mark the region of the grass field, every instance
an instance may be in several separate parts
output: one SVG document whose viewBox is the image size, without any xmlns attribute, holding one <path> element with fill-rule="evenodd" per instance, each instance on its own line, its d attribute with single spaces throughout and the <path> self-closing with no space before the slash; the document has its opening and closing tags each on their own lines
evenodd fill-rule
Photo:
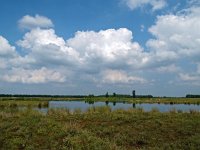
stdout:
<svg viewBox="0 0 200 150">
<path fill-rule="evenodd" d="M 109 150 L 118 149 L 120 150 L 127 149 L 200 149 L 200 113 L 195 111 L 191 111 L 187 113 L 172 111 L 168 113 L 160 113 L 155 109 L 150 112 L 145 112 L 141 109 L 133 109 L 125 111 L 123 110 L 111 111 L 109 107 L 90 108 L 84 113 L 77 109 L 72 115 L 68 110 L 61 109 L 55 110 L 49 110 L 46 115 L 33 110 L 31 108 L 22 110 L 10 107 L 5 107 L 0 110 L 0 149 L 4 150 L 27 149 L 51 149 L 55 150 L 62 149 L 82 149 L 86 150 L 95 149 Z"/>
<path fill-rule="evenodd" d="M 118 150 L 129 149 L 200 149 L 200 112 L 191 110 L 188 114 L 181 111 L 173 110 L 167 113 L 162 113 L 155 109 L 149 112 L 145 112 L 141 109 L 119 110 L 113 111 L 108 107 L 89 108 L 85 113 L 78 109 L 71 113 L 66 109 L 51 109 L 45 114 L 44 114 L 32 109 L 38 106 L 38 108 L 47 107 L 50 100 L 81 100 L 91 102 L 103 101 L 104 102 L 117 102 L 140 103 L 154 103 L 177 104 L 200 104 L 200 98 L 139 98 L 123 98 L 111 97 L 107 98 L 103 97 L 89 97 L 82 99 L 62 99 L 40 98 L 6 98 L 0 100 L 0 149 L 4 150 L 27 149 L 75 149 L 104 149 Z M 24 109 L 19 108 L 24 107 Z"/>
<path fill-rule="evenodd" d="M 95 101 L 93 102 L 102 101 L 115 102 L 119 102 L 136 103 L 156 103 L 173 104 L 200 104 L 200 98 L 125 98 L 111 97 L 105 98 L 107 97 L 87 97 L 83 100 L 88 101 Z"/>
<path fill-rule="evenodd" d="M 4 101 L 0 101 L 0 108 L 3 107 L 19 107 L 17 106 L 24 107 L 22 106 L 29 107 L 48 107 L 48 101 L 42 101 L 44 100 L 40 101 L 36 101 L 30 100 L 32 101 L 28 100 L 26 101 L 22 100 L 24 101 L 20 100 L 8 100 Z"/>
<path fill-rule="evenodd" d="M 60 98 L 44 97 L 25 97 L 27 98 L 21 97 L 0 97 L 0 105 L 3 104 L 1 105 L 8 103 L 12 104 L 17 103 L 15 104 L 24 106 L 23 105 L 27 106 L 27 105 L 31 106 L 31 105 L 35 106 L 39 104 L 40 103 L 44 104 L 49 101 L 79 101 L 96 102 L 100 102 L 98 101 L 105 102 L 117 102 L 136 103 L 154 103 L 173 104 L 200 104 L 200 98 L 132 98 L 114 97 L 93 97 L 75 98 L 67 98 L 69 97 L 64 98 Z"/>
</svg>

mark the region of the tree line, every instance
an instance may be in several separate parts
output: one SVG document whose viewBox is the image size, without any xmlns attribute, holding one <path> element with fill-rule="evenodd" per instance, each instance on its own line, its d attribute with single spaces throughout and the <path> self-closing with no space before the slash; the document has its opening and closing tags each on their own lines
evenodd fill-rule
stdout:
<svg viewBox="0 0 200 150">
<path fill-rule="evenodd" d="M 85 95 L 32 95 L 18 94 L 0 94 L 0 97 L 19 97 L 32 98 L 30 97 L 38 98 L 36 97 L 41 98 L 50 98 L 48 97 L 57 98 L 83 98 L 87 96 Z"/>
<path fill-rule="evenodd" d="M 187 93 L 186 98 L 200 98 L 200 95 L 196 95 L 188 94 Z"/>
</svg>

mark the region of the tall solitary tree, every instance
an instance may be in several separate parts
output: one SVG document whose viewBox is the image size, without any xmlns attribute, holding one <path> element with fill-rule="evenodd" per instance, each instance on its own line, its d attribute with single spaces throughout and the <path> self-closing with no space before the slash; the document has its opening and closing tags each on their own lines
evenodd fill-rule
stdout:
<svg viewBox="0 0 200 150">
<path fill-rule="evenodd" d="M 105 96 L 108 97 L 109 97 L 108 91 Z"/>
<path fill-rule="evenodd" d="M 116 97 L 116 93 L 114 91 L 113 96 L 114 97 Z"/>
<path fill-rule="evenodd" d="M 132 97 L 135 98 L 136 97 L 135 92 L 135 90 L 133 90 L 132 93 Z"/>
</svg>

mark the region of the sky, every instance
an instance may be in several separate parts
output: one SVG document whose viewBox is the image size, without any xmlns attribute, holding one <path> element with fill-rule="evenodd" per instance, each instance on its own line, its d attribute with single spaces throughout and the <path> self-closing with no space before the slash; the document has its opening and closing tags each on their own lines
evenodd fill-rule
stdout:
<svg viewBox="0 0 200 150">
<path fill-rule="evenodd" d="M 200 0 L 93 0 L 1 0 L 0 9 L 0 93 L 5 94 L 40 94 L 63 95 L 86 95 L 90 94 L 99 95 L 108 93 L 131 94 L 132 90 L 136 90 L 136 94 L 150 94 L 154 96 L 184 96 L 187 94 L 200 94 Z"/>
</svg>

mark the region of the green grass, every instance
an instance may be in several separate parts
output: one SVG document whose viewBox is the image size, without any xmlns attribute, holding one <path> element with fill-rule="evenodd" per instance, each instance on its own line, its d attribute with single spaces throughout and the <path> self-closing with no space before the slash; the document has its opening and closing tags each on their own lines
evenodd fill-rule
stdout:
<svg viewBox="0 0 200 150">
<path fill-rule="evenodd" d="M 2 100 L 4 101 L 0 101 L 0 108 L 8 107 L 12 107 L 10 108 L 15 107 L 36 107 L 40 108 L 44 107 L 48 107 L 48 101 L 43 101 L 45 100 L 40 101 L 26 100 L 28 101 L 22 100 Z"/>
<path fill-rule="evenodd" d="M 106 107 L 91 108 L 84 112 L 77 110 L 73 113 L 70 113 L 69 110 L 61 109 L 56 110 L 50 109 L 46 115 L 33 110 L 31 108 L 23 110 L 16 109 L 8 107 L 4 109 L 0 109 L 0 149 L 4 150 L 27 149 L 50 149 L 54 150 L 65 149 L 81 149 L 85 150 L 95 149 L 97 150 L 102 149 L 110 150 L 119 149 L 119 150 L 128 149 L 200 149 L 200 113 L 195 111 L 190 111 L 189 113 L 185 113 L 178 111 L 173 111 L 166 113 L 160 113 L 158 110 L 154 109 L 150 112 L 145 112 L 141 109 L 131 109 L 126 111 L 122 110 L 111 111 L 110 107 Z"/>
<path fill-rule="evenodd" d="M 196 104 L 200 105 L 200 98 L 125 98 L 111 97 L 105 98 L 107 97 L 88 97 L 84 99 L 85 101 L 92 102 L 102 101 L 107 102 L 105 101 L 110 102 L 119 102 L 136 103 L 154 103 L 171 104 Z"/>
<path fill-rule="evenodd" d="M 61 100 L 66 101 L 72 101 L 81 100 L 84 98 L 77 98 L 63 97 L 0 97 L 0 101 L 14 100 L 21 101 L 28 101 L 26 100 L 33 101 L 53 101 L 51 100 L 60 101 L 60 100 L 63 101 Z"/>
<path fill-rule="evenodd" d="M 7 103 L 7 101 L 11 101 L 15 102 L 20 101 L 20 104 L 28 105 L 27 102 L 30 105 L 34 105 L 39 103 L 38 102 L 58 101 L 86 101 L 91 103 L 96 102 L 114 102 L 139 103 L 154 103 L 173 104 L 195 104 L 200 105 L 200 98 L 132 98 L 114 97 L 94 97 L 76 98 L 61 98 L 43 97 L 25 97 L 27 98 L 21 97 L 0 97 L 0 104 L 3 102 Z"/>
</svg>

